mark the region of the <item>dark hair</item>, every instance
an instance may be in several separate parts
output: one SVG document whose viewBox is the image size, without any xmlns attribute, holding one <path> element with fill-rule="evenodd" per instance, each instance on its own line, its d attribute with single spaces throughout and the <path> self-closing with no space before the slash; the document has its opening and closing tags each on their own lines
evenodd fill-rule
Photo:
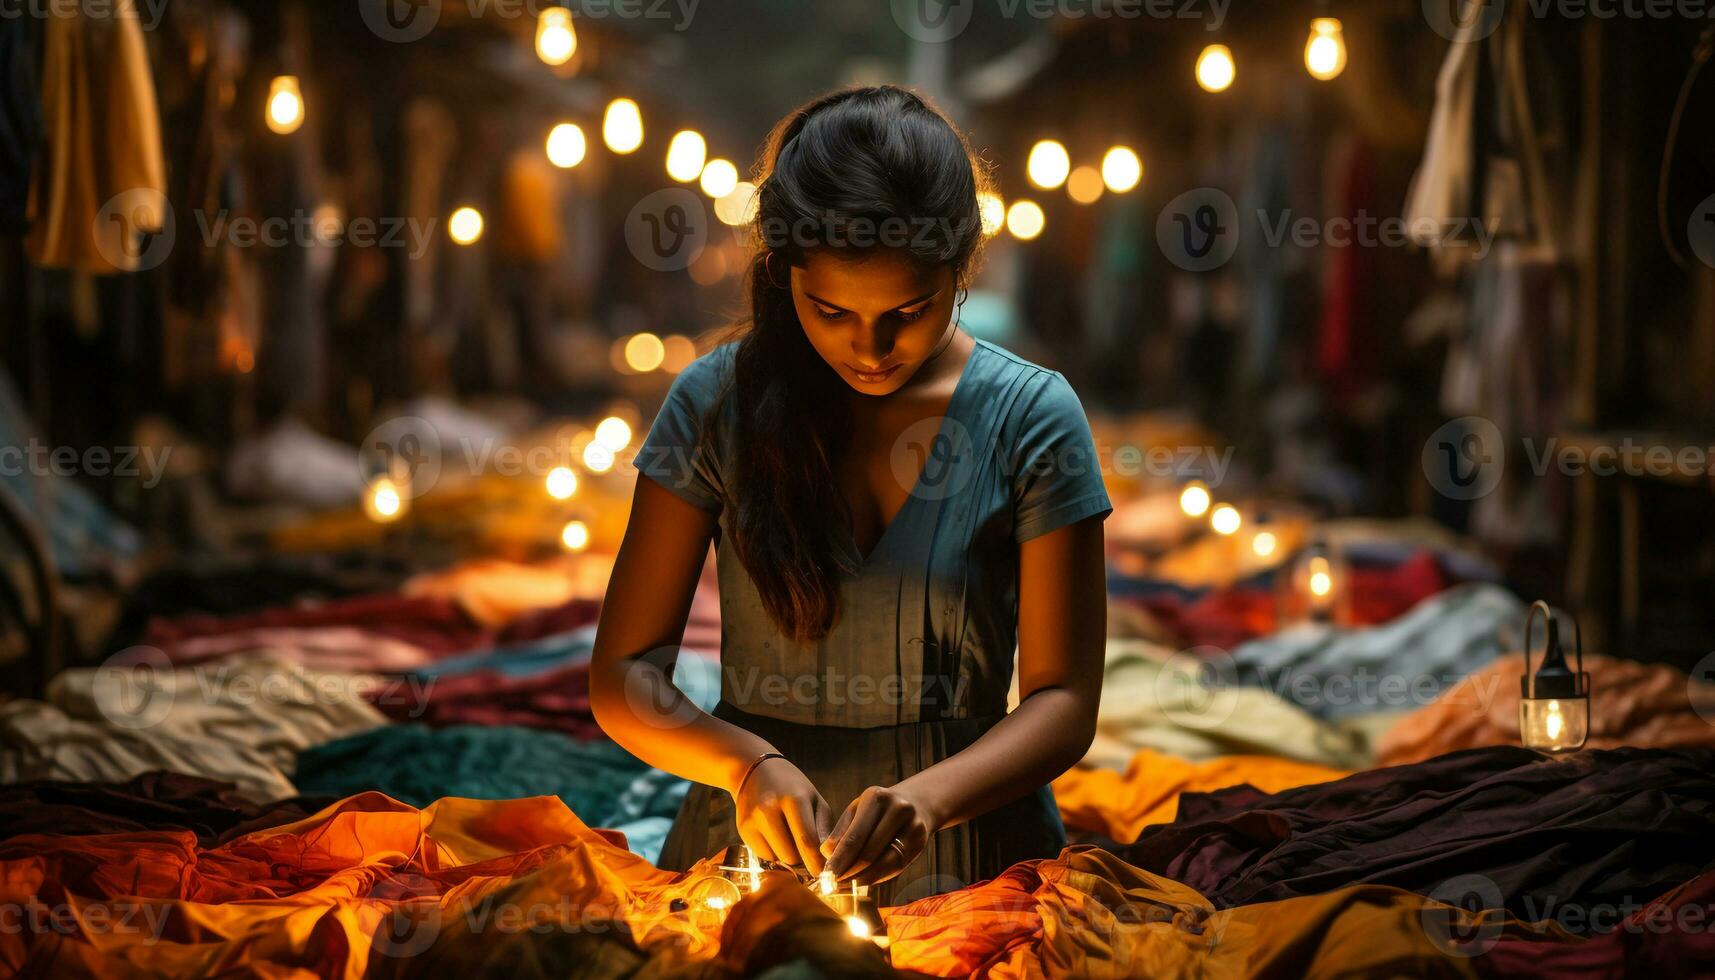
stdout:
<svg viewBox="0 0 1715 980">
<path fill-rule="evenodd" d="M 960 288 L 968 281 L 983 239 L 978 194 L 986 175 L 957 129 L 920 97 L 895 85 L 847 89 L 815 99 L 790 113 L 771 132 L 757 167 L 757 211 L 753 227 L 759 247 L 748 269 L 749 313 L 735 355 L 729 396 L 736 404 L 736 428 L 727 476 L 733 509 L 731 531 L 736 551 L 755 585 L 768 615 L 784 634 L 801 643 L 824 637 L 839 617 L 839 575 L 852 569 L 846 555 L 852 516 L 836 480 L 834 464 L 849 441 L 850 420 L 845 399 L 829 396 L 845 384 L 812 347 L 799 321 L 790 292 L 789 270 L 818 248 L 898 249 L 927 266 L 952 265 Z"/>
</svg>

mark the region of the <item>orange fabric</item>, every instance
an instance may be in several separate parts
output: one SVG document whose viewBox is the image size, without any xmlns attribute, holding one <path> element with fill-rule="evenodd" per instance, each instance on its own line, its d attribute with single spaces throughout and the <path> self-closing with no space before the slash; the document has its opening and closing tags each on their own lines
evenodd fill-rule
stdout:
<svg viewBox="0 0 1715 980">
<path fill-rule="evenodd" d="M 1067 827 L 1099 833 L 1118 843 L 1132 843 L 1146 826 L 1174 821 L 1182 793 L 1209 792 L 1246 783 L 1268 793 L 1338 779 L 1351 773 L 1310 763 L 1265 756 L 1225 756 L 1202 762 L 1192 762 L 1144 749 L 1135 755 L 1124 773 L 1105 769 L 1073 769 L 1055 780 L 1052 788 Z"/>
<path fill-rule="evenodd" d="M 1590 736 L 1586 748 L 1676 748 L 1715 744 L 1715 686 L 1666 665 L 1642 663 L 1589 653 L 1583 662 L 1591 677 Z M 1378 744 L 1378 766 L 1404 765 L 1465 748 L 1520 744 L 1519 709 L 1523 656 L 1516 654 L 1504 657 L 1458 683 L 1430 705 L 1406 715 L 1387 731 Z"/>
<path fill-rule="evenodd" d="M 407 596 L 444 598 L 455 600 L 472 619 L 487 627 L 501 627 L 527 613 L 558 606 L 577 598 L 601 598 L 612 570 L 612 556 L 583 554 L 532 564 L 492 559 L 472 560 L 442 571 L 415 576 L 405 584 L 403 591 Z"/>
</svg>

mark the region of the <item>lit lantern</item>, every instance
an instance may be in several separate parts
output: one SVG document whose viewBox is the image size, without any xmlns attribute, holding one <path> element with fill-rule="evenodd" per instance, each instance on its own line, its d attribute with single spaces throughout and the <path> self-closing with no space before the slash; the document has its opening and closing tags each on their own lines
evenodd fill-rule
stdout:
<svg viewBox="0 0 1715 980">
<path fill-rule="evenodd" d="M 1313 19 L 1305 49 L 1305 63 L 1310 76 L 1325 81 L 1333 79 L 1342 73 L 1347 63 L 1347 51 L 1341 23 L 1337 18 L 1322 17 Z"/>
<path fill-rule="evenodd" d="M 1204 484 L 1195 481 L 1186 485 L 1179 498 L 1179 504 L 1182 511 L 1187 517 L 1195 519 L 1203 516 L 1209 509 L 1212 503 L 1210 492 Z"/>
<path fill-rule="evenodd" d="M 590 541 L 590 532 L 588 527 L 583 521 L 571 520 L 564 525 L 560 536 L 562 547 L 569 552 L 578 553 L 582 552 L 588 548 Z"/>
<path fill-rule="evenodd" d="M 1283 624 L 1310 621 L 1348 625 L 1351 593 L 1348 568 L 1340 552 L 1323 541 L 1318 540 L 1307 543 L 1294 559 L 1290 574 L 1282 577 L 1283 586 L 1279 594 L 1280 620 Z"/>
<path fill-rule="evenodd" d="M 541 61 L 550 66 L 561 66 L 571 59 L 576 50 L 577 42 L 571 11 L 565 8 L 552 6 L 543 8 L 539 14 L 535 41 L 536 51 Z"/>
<path fill-rule="evenodd" d="M 472 245 L 481 238 L 484 228 L 484 220 L 482 214 L 474 207 L 464 206 L 456 209 L 448 218 L 448 230 L 450 238 L 457 244 L 464 246 Z"/>
<path fill-rule="evenodd" d="M 1540 600 L 1532 604 L 1527 617 L 1525 636 L 1525 667 L 1521 679 L 1520 726 L 1522 741 L 1526 747 L 1552 753 L 1575 751 L 1585 744 L 1589 732 L 1590 676 L 1582 668 L 1581 630 L 1574 619 L 1576 669 L 1569 668 L 1560 641 L 1558 620 L 1548 604 Z M 1532 674 L 1530 655 L 1532 628 L 1539 608 L 1544 615 L 1546 633 L 1544 654 L 1537 670 Z"/>
<path fill-rule="evenodd" d="M 295 132 L 304 122 L 304 106 L 299 79 L 296 75 L 282 75 L 272 79 L 266 104 L 265 118 L 269 129 L 276 133 L 284 135 Z"/>
<path fill-rule="evenodd" d="M 1236 77 L 1236 65 L 1231 51 L 1226 45 L 1213 44 L 1204 48 L 1196 62 L 1195 75 L 1198 84 L 1205 90 L 1212 93 L 1219 93 L 1228 89 L 1233 83 Z"/>
<path fill-rule="evenodd" d="M 1278 542 L 1276 535 L 1272 532 L 1260 529 L 1252 538 L 1252 552 L 1258 558 L 1266 559 L 1272 557 L 1277 550 Z"/>
</svg>

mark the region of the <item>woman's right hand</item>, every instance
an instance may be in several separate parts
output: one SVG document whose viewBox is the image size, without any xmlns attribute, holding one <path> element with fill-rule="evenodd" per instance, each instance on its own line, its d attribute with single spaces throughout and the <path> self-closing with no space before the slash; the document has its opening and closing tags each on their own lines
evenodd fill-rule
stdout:
<svg viewBox="0 0 1715 980">
<path fill-rule="evenodd" d="M 809 779 L 789 760 L 777 757 L 766 759 L 755 766 L 744 780 L 735 798 L 736 820 L 740 836 L 758 858 L 792 866 L 806 866 L 812 874 L 820 875 L 825 863 L 819 844 L 831 829 L 832 810 Z"/>
</svg>

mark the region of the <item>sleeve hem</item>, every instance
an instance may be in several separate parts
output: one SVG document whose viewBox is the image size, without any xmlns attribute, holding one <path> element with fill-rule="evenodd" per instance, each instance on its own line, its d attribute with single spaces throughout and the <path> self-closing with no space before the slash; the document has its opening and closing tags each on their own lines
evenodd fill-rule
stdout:
<svg viewBox="0 0 1715 980">
<path fill-rule="evenodd" d="M 1077 521 L 1099 514 L 1105 517 L 1114 510 L 1105 488 L 1053 508 L 1017 525 L 1014 534 L 1015 542 L 1021 543 L 1046 534 Z"/>
<path fill-rule="evenodd" d="M 643 475 L 676 497 L 698 509 L 718 515 L 723 509 L 719 500 L 698 492 L 690 487 L 675 485 L 677 481 L 668 476 L 644 472 Z"/>
</svg>

